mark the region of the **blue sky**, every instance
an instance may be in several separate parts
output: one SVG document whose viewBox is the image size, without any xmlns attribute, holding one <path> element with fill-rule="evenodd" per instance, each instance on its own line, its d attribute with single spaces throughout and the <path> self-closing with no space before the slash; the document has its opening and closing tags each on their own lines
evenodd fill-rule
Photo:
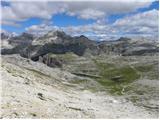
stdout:
<svg viewBox="0 0 160 120">
<path fill-rule="evenodd" d="M 20 33 L 28 31 L 32 28 L 37 28 L 34 26 L 40 26 L 43 30 L 42 26 L 45 27 L 46 32 L 48 27 L 50 31 L 51 29 L 52 28 L 60 28 L 73 33 L 79 31 L 76 29 L 84 29 L 84 33 L 79 30 L 82 34 L 93 32 L 89 31 L 87 27 L 92 27 L 96 25 L 100 28 L 101 26 L 101 29 L 104 25 L 108 29 L 107 33 L 110 30 L 117 31 L 112 29 L 115 24 L 116 26 L 122 24 L 122 21 L 126 20 L 127 21 L 132 21 L 130 20 L 133 16 L 135 20 L 138 19 L 138 16 L 145 18 L 148 14 L 152 16 L 158 15 L 157 14 L 159 10 L 159 1 L 151 1 L 147 2 L 143 1 L 145 2 L 130 2 L 130 4 L 123 2 L 125 3 L 120 3 L 121 5 L 117 7 L 118 2 L 105 2 L 103 3 L 99 2 L 91 4 L 88 1 L 88 7 L 85 2 L 80 2 L 79 4 L 73 3 L 75 2 L 69 3 L 57 3 L 59 2 L 54 3 L 54 2 L 50 3 L 46 3 L 45 6 L 40 3 L 36 2 L 32 3 L 24 2 L 2 2 L 2 30 L 13 32 Z M 148 26 L 144 26 L 143 35 L 145 31 L 145 30 L 149 29 Z M 28 8 L 29 10 L 30 6 L 33 11 L 25 10 L 23 9 Z M 123 31 L 118 31 L 120 32 L 114 33 L 115 34 L 119 34 Z M 153 22 L 155 18 L 157 22 L 157 17 L 156 17 L 150 22 Z M 126 23 L 126 26 L 130 26 L 129 23 Z M 146 34 L 152 34 L 147 31 Z M 104 34 L 102 31 L 100 33 L 101 35 Z M 133 34 L 137 33 L 137 31 L 134 31 Z M 77 31 L 71 31 L 71 29 L 75 30 Z M 94 6 L 96 3 L 96 7 Z M 153 26 L 156 27 L 156 25 Z M 63 6 L 61 5 L 64 4 Z M 66 8 L 64 7 L 67 6 Z M 147 22 L 150 20 L 146 21 Z M 158 23 L 157 26 L 158 28 Z"/>
</svg>

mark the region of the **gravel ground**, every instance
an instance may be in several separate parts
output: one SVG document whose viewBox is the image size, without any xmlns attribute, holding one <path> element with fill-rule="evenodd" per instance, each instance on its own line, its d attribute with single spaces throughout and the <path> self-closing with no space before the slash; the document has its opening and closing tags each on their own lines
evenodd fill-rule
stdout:
<svg viewBox="0 0 160 120">
<path fill-rule="evenodd" d="M 2 111 L 1 118 L 158 118 L 158 113 L 149 111 L 143 107 L 134 105 L 131 101 L 126 100 L 125 98 L 116 96 L 112 96 L 106 93 L 102 92 L 98 92 L 94 93 L 86 90 L 82 90 L 76 89 L 72 85 L 72 84 L 67 81 L 76 77 L 68 72 L 62 71 L 58 69 L 52 69 L 48 67 L 43 64 L 30 61 L 27 62 L 27 60 L 16 55 L 2 57 L 1 73 L 2 89 L 2 100 L 1 107 Z M 144 84 L 153 84 L 149 82 Z M 14 62 L 17 61 L 17 64 Z M 76 78 L 80 79 L 79 77 Z"/>
</svg>

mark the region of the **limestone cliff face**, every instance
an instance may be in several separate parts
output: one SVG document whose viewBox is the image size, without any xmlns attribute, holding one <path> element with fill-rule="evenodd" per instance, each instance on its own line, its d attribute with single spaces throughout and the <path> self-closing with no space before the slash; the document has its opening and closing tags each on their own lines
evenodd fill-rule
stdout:
<svg viewBox="0 0 160 120">
<path fill-rule="evenodd" d="M 56 31 L 54 32 L 52 31 L 42 37 L 36 39 L 31 43 L 33 44 L 29 46 L 22 50 L 20 54 L 25 57 L 32 58 L 30 59 L 36 60 L 40 57 L 38 56 L 42 56 L 48 53 L 63 54 L 68 52 L 72 52 L 80 56 L 82 56 L 86 51 L 87 50 L 91 50 L 89 51 L 93 54 L 98 54 L 98 45 L 93 41 L 84 36 L 75 37 L 71 37 L 71 36 L 65 34 L 64 32 Z"/>
<path fill-rule="evenodd" d="M 22 33 L 22 34 L 18 36 L 12 37 L 8 40 L 10 44 L 18 46 L 16 45 L 27 45 L 31 44 L 34 38 L 35 38 L 32 34 L 26 33 Z"/>
<path fill-rule="evenodd" d="M 157 44 L 156 44 L 150 40 L 140 40 L 142 39 L 134 40 L 129 38 L 121 37 L 120 39 L 113 41 L 103 41 L 98 43 L 98 42 L 91 40 L 88 38 L 82 35 L 77 37 L 72 37 L 61 31 L 51 31 L 41 37 L 34 38 L 32 35 L 25 33 L 17 37 L 13 37 L 10 41 L 11 44 L 18 44 L 12 49 L 6 49 L 2 50 L 2 54 L 13 54 L 17 53 L 24 57 L 29 58 L 36 61 L 39 59 L 39 56 L 43 56 L 49 53 L 59 54 L 63 54 L 68 52 L 72 52 L 80 56 L 87 55 L 98 55 L 102 54 L 109 55 L 109 54 L 116 55 L 129 56 L 136 55 L 140 55 L 153 54 L 158 53 L 158 48 Z"/>
</svg>

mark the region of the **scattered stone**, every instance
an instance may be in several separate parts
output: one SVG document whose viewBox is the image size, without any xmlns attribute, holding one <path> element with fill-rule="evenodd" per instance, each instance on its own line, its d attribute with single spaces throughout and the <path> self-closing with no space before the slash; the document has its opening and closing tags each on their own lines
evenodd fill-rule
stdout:
<svg viewBox="0 0 160 120">
<path fill-rule="evenodd" d="M 24 84 L 29 85 L 30 84 L 30 80 L 28 78 L 26 79 L 25 80 Z"/>
<path fill-rule="evenodd" d="M 82 109 L 73 107 L 69 107 L 67 108 L 71 109 L 79 111 L 82 111 Z"/>
<path fill-rule="evenodd" d="M 14 112 L 13 114 L 17 116 L 18 116 L 18 113 Z"/>
<path fill-rule="evenodd" d="M 45 99 L 42 93 L 39 93 L 37 94 L 39 99 L 44 100 L 45 100 Z"/>
<path fill-rule="evenodd" d="M 159 107 L 160 106 L 155 106 L 143 105 L 145 107 L 151 109 L 157 109 L 158 111 Z"/>
<path fill-rule="evenodd" d="M 92 100 L 91 101 L 91 97 L 89 100 L 90 104 Z"/>
<path fill-rule="evenodd" d="M 34 113 L 29 113 L 34 117 L 38 116 Z"/>
<path fill-rule="evenodd" d="M 121 76 L 114 76 L 116 77 L 112 77 L 111 80 L 116 82 L 120 82 L 121 81 L 123 77 Z"/>
</svg>

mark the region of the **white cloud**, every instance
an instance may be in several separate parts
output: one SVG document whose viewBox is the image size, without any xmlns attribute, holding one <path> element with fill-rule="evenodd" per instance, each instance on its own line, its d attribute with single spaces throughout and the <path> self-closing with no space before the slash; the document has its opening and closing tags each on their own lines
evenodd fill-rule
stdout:
<svg viewBox="0 0 160 120">
<path fill-rule="evenodd" d="M 52 1 L 38 2 L 27 2 L 15 1 L 9 2 L 11 6 L 1 6 L 2 19 L 1 23 L 5 25 L 16 26 L 20 26 L 17 22 L 26 20 L 30 18 L 36 17 L 37 18 L 41 18 L 45 20 L 50 20 L 52 16 L 53 16 L 57 14 L 64 13 L 71 16 L 77 16 L 78 18 L 85 19 L 92 19 L 96 20 L 96 22 L 92 24 L 76 26 L 61 27 L 54 26 L 50 24 L 43 23 L 39 25 L 33 25 L 25 29 L 28 33 L 29 32 L 39 35 L 41 35 L 51 30 L 58 29 L 62 29 L 69 34 L 73 35 L 82 34 L 90 36 L 90 37 L 95 36 L 99 38 L 100 39 L 108 39 L 108 37 L 124 35 L 129 34 L 134 34 L 157 35 L 158 33 L 158 10 L 151 10 L 146 12 L 128 16 L 124 18 L 118 19 L 115 23 L 111 24 L 107 24 L 105 19 L 108 15 L 122 13 L 129 13 L 135 11 L 139 8 L 147 7 L 155 0 L 145 0 L 141 1 L 137 0 L 111 0 L 106 2 L 102 1 L 82 2 L 83 1 L 75 2 L 72 1 L 68 2 L 63 2 L 65 1 L 58 2 Z"/>
<path fill-rule="evenodd" d="M 25 1 L 15 1 L 9 2 L 10 4 L 10 6 L 2 6 L 2 21 L 5 21 L 5 23 L 7 23 L 6 21 L 14 22 L 21 21 L 23 21 L 27 19 L 35 17 L 45 19 L 51 19 L 52 16 L 59 13 L 65 13 L 68 15 L 73 16 L 77 16 L 78 18 L 85 19 L 93 19 L 100 20 L 107 16 L 107 15 L 119 13 L 126 13 L 134 11 L 138 9 L 138 8 L 145 7 L 149 6 L 154 0 L 143 0 L 143 2 L 138 0 L 122 0 L 124 1 L 116 0 L 104 1 L 97 2 L 99 1 L 86 2 L 82 1 L 76 2 L 71 1 L 67 2 L 61 1 L 62 2 L 54 1 L 45 1 L 41 2 L 35 1 L 29 2 Z"/>
<path fill-rule="evenodd" d="M 49 31 L 54 30 L 59 30 L 59 27 L 55 26 L 53 26 L 50 24 L 42 23 L 44 24 L 37 25 L 33 25 L 27 28 L 24 29 L 29 33 L 31 33 L 35 35 L 41 36 L 45 34 Z"/>
<path fill-rule="evenodd" d="M 61 27 L 61 28 L 56 26 L 43 24 L 38 25 L 34 25 L 26 29 L 27 31 L 38 34 L 46 33 L 51 30 L 62 30 L 66 32 L 66 33 L 74 36 L 77 35 L 85 35 L 92 39 L 105 40 L 113 39 L 122 36 L 133 36 L 137 35 L 144 36 L 158 36 L 158 10 L 151 10 L 145 12 L 122 18 L 116 21 L 112 24 L 102 24 L 96 23 L 85 25 L 75 26 Z"/>
<path fill-rule="evenodd" d="M 131 33 L 135 33 L 133 32 L 140 33 L 150 33 L 154 34 L 155 32 L 157 35 L 158 29 L 158 24 L 159 26 L 158 19 L 158 15 L 159 11 L 154 9 L 155 10 L 151 10 L 143 13 L 141 13 L 131 16 L 127 16 L 129 17 L 122 18 L 116 21 L 113 25 L 116 29 L 120 29 L 118 30 L 120 31 Z"/>
<path fill-rule="evenodd" d="M 117 0 L 112 0 L 105 2 L 106 1 L 97 2 L 99 1 L 89 2 L 70 2 L 66 3 L 69 7 L 68 6 L 67 12 L 68 14 L 73 16 L 74 15 L 80 17 L 78 18 L 87 19 L 98 19 L 106 16 L 111 14 L 124 13 L 132 12 L 138 9 L 139 8 L 144 7 L 148 7 L 153 1 L 154 0 L 149 0 L 141 1 L 141 2 L 138 0 L 121 0 L 123 1 Z"/>
<path fill-rule="evenodd" d="M 51 19 L 52 17 L 52 15 L 59 13 L 64 12 L 65 7 L 66 6 L 56 2 L 54 5 L 54 2 L 24 2 L 16 1 L 12 1 L 11 3 L 10 1 L 10 6 L 2 6 L 2 10 L 1 8 L 2 14 L 2 21 L 5 21 L 7 23 L 8 21 L 13 22 L 22 21 L 26 20 L 30 18 L 34 18 Z M 7 24 L 10 25 L 12 24 Z"/>
<path fill-rule="evenodd" d="M 93 33 L 94 36 L 98 36 L 102 39 L 107 39 L 109 38 L 105 36 L 108 36 L 112 37 L 119 36 L 132 36 L 136 35 L 149 36 L 158 36 L 159 23 L 158 22 L 158 15 L 159 11 L 154 9 L 153 10 L 147 11 L 145 12 L 132 15 L 119 19 L 112 24 L 100 24 L 96 23 L 88 25 L 82 26 L 75 27 L 77 26 L 68 27 L 64 28 L 64 30 L 71 34 L 77 33 L 82 34 L 89 33 Z"/>
<path fill-rule="evenodd" d="M 78 16 L 81 18 L 86 19 L 94 19 L 101 18 L 105 17 L 105 13 L 102 11 L 91 9 L 85 9 L 81 11 Z"/>
<path fill-rule="evenodd" d="M 9 21 L 1 21 L 1 24 L 6 25 L 15 26 L 16 27 L 20 27 L 22 25 L 15 23 L 17 22 Z"/>
</svg>

